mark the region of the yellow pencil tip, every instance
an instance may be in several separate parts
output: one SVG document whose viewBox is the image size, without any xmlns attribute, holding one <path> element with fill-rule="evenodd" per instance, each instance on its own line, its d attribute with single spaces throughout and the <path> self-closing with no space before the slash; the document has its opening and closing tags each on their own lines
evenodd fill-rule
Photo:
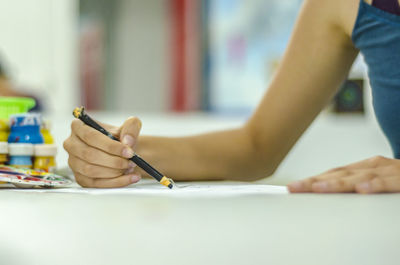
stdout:
<svg viewBox="0 0 400 265">
<path fill-rule="evenodd" d="M 173 186 L 170 180 L 170 179 L 165 176 L 160 180 L 160 184 L 161 184 L 171 189 Z"/>
</svg>

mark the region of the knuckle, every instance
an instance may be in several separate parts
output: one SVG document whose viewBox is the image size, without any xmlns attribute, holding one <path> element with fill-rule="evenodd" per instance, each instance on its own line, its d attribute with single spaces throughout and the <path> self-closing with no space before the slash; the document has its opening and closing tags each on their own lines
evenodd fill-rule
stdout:
<svg viewBox="0 0 400 265">
<path fill-rule="evenodd" d="M 123 149 L 123 145 L 115 141 L 115 142 L 116 143 L 112 142 L 105 144 L 104 149 L 105 147 L 105 151 L 111 154 L 115 153 L 117 154 L 121 154 Z"/>
<path fill-rule="evenodd" d="M 383 162 L 386 158 L 382 156 L 378 155 L 379 156 L 375 156 L 371 158 L 369 162 L 370 162 L 375 166 L 376 166 Z"/>
<path fill-rule="evenodd" d="M 102 180 L 100 179 L 92 179 L 91 182 L 91 187 L 98 188 L 102 188 L 106 186 L 102 184 Z"/>
<path fill-rule="evenodd" d="M 87 187 L 85 179 L 84 178 L 83 179 L 81 175 L 76 173 L 77 172 L 73 170 L 73 175 L 74 173 L 76 184 L 77 182 L 80 186 L 85 187 Z"/>
<path fill-rule="evenodd" d="M 316 177 L 310 177 L 304 180 L 304 184 L 309 185 L 314 184 L 312 183 L 318 182 L 318 178 Z"/>
<path fill-rule="evenodd" d="M 87 178 L 86 181 L 87 181 L 85 185 L 86 185 L 86 187 L 90 188 L 91 187 L 95 187 L 94 184 L 95 180 L 93 179 Z"/>
<path fill-rule="evenodd" d="M 128 160 L 126 160 L 121 158 L 117 158 L 115 159 L 114 159 L 113 163 L 113 167 L 116 168 L 120 169 L 124 169 L 128 167 Z"/>
<path fill-rule="evenodd" d="M 343 179 L 338 179 L 334 182 L 336 182 L 336 184 L 339 188 L 343 188 L 347 186 L 347 182 Z"/>
<path fill-rule="evenodd" d="M 90 187 L 86 181 L 84 181 L 80 178 L 76 178 L 76 182 L 81 186 L 85 188 L 89 188 Z"/>
<path fill-rule="evenodd" d="M 377 175 L 377 174 L 373 172 L 368 172 L 367 174 L 366 172 L 364 176 L 368 179 L 371 180 L 369 179 L 373 179 L 378 176 Z"/>
<path fill-rule="evenodd" d="M 67 153 L 70 147 L 70 138 L 67 138 L 63 143 L 63 147 L 65 151 L 66 149 Z"/>
<path fill-rule="evenodd" d="M 317 178 L 315 177 L 312 177 L 308 178 L 308 181 L 311 182 L 316 182 L 317 180 Z"/>
<path fill-rule="evenodd" d="M 93 141 L 91 140 L 97 136 L 96 131 L 92 130 L 89 130 L 85 131 L 82 135 L 82 140 L 87 143 Z"/>
<path fill-rule="evenodd" d="M 85 163 L 82 168 L 81 171 L 82 174 L 86 176 L 90 176 L 93 175 L 93 166 L 91 164 Z"/>
<path fill-rule="evenodd" d="M 385 157 L 378 155 L 380 156 L 376 156 L 375 159 L 377 162 L 381 162 L 385 160 Z"/>
<path fill-rule="evenodd" d="M 388 188 L 386 186 L 386 182 L 383 178 L 379 177 L 377 177 L 373 179 L 372 182 L 374 186 L 382 189 Z"/>
<path fill-rule="evenodd" d="M 85 149 L 83 150 L 82 150 L 81 154 L 82 158 L 86 161 L 92 161 L 93 157 L 93 152 L 89 149 Z"/>
<path fill-rule="evenodd" d="M 344 176 L 348 176 L 352 174 L 353 172 L 353 171 L 347 168 L 344 168 L 341 170 L 342 174 L 340 175 Z"/>
<path fill-rule="evenodd" d="M 346 170 L 346 167 L 342 166 L 338 167 L 337 167 L 331 170 L 332 172 L 336 172 Z"/>
<path fill-rule="evenodd" d="M 75 177 L 75 181 L 78 182 L 76 183 L 85 188 L 86 187 L 87 187 L 85 184 L 84 180 L 83 182 L 82 179 L 79 177 Z"/>
</svg>

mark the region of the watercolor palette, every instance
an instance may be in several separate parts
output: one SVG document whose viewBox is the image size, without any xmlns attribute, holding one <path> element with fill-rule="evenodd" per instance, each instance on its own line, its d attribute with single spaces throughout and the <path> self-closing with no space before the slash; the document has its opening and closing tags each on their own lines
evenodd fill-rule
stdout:
<svg viewBox="0 0 400 265">
<path fill-rule="evenodd" d="M 22 188 L 36 188 L 43 187 L 41 188 L 64 187 L 68 186 L 73 183 L 71 180 L 61 176 L 43 171 L 39 170 L 25 169 L 17 168 L 6 166 L 0 166 L 0 182 L 7 182 L 12 184 L 17 187 Z"/>
</svg>

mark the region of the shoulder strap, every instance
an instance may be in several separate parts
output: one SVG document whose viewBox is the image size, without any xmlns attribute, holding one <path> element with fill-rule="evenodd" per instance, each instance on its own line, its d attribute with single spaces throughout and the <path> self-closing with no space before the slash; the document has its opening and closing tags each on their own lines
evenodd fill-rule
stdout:
<svg viewBox="0 0 400 265">
<path fill-rule="evenodd" d="M 373 0 L 372 5 L 382 10 L 393 14 L 400 15 L 400 6 L 398 0 Z"/>
</svg>

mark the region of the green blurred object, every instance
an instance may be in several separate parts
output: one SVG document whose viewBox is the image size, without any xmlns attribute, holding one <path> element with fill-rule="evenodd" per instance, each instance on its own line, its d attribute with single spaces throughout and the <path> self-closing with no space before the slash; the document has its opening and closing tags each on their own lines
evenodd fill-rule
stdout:
<svg viewBox="0 0 400 265">
<path fill-rule="evenodd" d="M 336 95 L 334 99 L 334 107 L 333 111 L 337 113 L 359 113 L 364 114 L 364 94 L 363 90 L 364 86 L 364 79 L 347 79 L 343 84 L 339 91 Z"/>
<path fill-rule="evenodd" d="M 0 97 L 0 119 L 8 119 L 11 115 L 16 114 L 25 113 L 32 109 L 36 104 L 35 100 L 31 98 L 21 97 Z"/>
</svg>

